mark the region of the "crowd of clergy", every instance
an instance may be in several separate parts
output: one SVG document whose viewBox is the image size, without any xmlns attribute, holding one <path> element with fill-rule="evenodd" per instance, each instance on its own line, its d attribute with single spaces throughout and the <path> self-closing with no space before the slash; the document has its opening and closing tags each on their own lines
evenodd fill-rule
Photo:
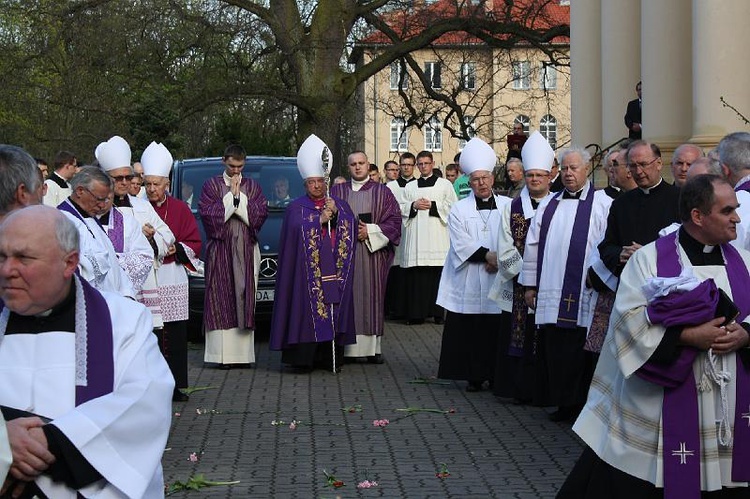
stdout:
<svg viewBox="0 0 750 499">
<path fill-rule="evenodd" d="M 382 363 L 385 318 L 415 325 L 430 321 L 443 326 L 438 378 L 464 381 L 466 392 L 490 390 L 503 402 L 555 408 L 550 420 L 571 423 L 587 448 L 560 492 L 560 497 L 748 497 L 750 474 L 750 351 L 748 347 L 750 212 L 750 133 L 730 133 L 708 154 L 692 143 L 679 146 L 671 158 L 673 184 L 663 179 L 661 151 L 656 144 L 637 139 L 605 152 L 606 187 L 597 190 L 591 180 L 592 158 L 584 148 L 570 147 L 555 153 L 541 133 L 533 132 L 509 166 L 512 185 L 496 189 L 496 152 L 480 138 L 471 138 L 443 179 L 430 152 L 406 153 L 385 165 L 386 184 L 376 177 L 364 151 L 347 155 L 348 179 L 332 183 L 333 161 L 328 145 L 312 134 L 298 150 L 297 165 L 306 194 L 285 200 L 269 346 L 287 368 L 301 373 L 321 369 L 339 372 L 347 362 Z M 76 493 L 155 497 L 164 492 L 159 461 L 169 428 L 170 401 L 187 401 L 187 360 L 188 272 L 206 275 L 204 361 L 222 369 L 255 366 L 255 295 L 260 257 L 257 235 L 268 214 L 268 203 L 256 181 L 242 174 L 247 153 L 238 144 L 227 147 L 222 158 L 224 171 L 204 183 L 197 205 L 206 233 L 203 243 L 190 206 L 168 194 L 173 157 L 164 145 L 152 142 L 134 164 L 127 141 L 116 135 L 95 148 L 96 165 L 80 166 L 74 153 L 60 152 L 43 183 L 41 165 L 18 147 L 0 145 L 0 299 L 0 402 L 6 422 L 0 440 L 0 464 L 11 469 L 5 488 L 21 496 L 76 497 Z"/>
</svg>

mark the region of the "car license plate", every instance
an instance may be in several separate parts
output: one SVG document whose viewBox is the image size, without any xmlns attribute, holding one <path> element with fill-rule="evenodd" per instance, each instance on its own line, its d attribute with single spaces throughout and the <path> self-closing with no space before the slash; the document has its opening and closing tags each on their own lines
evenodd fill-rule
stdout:
<svg viewBox="0 0 750 499">
<path fill-rule="evenodd" d="M 275 290 L 256 290 L 256 302 L 265 302 L 274 301 L 274 296 Z"/>
</svg>

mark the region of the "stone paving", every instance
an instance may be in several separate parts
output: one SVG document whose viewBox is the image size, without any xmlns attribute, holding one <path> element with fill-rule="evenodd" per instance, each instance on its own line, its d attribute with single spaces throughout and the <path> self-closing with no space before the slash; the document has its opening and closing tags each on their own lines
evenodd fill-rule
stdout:
<svg viewBox="0 0 750 499">
<path fill-rule="evenodd" d="M 339 375 L 318 370 L 310 374 L 295 374 L 282 369 L 278 352 L 268 352 L 267 338 L 256 338 L 257 368 L 224 371 L 202 365 L 202 344 L 190 351 L 190 386 L 212 388 L 194 392 L 188 402 L 175 404 L 172 430 L 163 461 L 166 482 L 185 481 L 191 476 L 203 473 L 208 480 L 240 481 L 237 485 L 212 487 L 188 492 L 178 492 L 169 497 L 316 499 L 321 498 L 552 498 L 582 451 L 581 444 L 568 425 L 548 422 L 546 410 L 500 402 L 489 392 L 465 393 L 464 384 L 436 380 L 442 328 L 431 324 L 410 327 L 388 321 L 384 341 L 385 365 L 346 364 Z M 324 469 L 346 484 L 338 489 L 327 487 Z M 376 488 L 357 489 L 357 483 L 367 479 L 379 482 Z M 444 462 L 451 475 L 442 479 L 435 476 Z M 442 410 L 446 413 L 397 411 L 408 408 Z M 377 418 L 391 421 L 385 428 L 372 425 Z M 301 421 L 293 431 L 288 425 L 294 420 Z M 272 420 L 285 422 L 274 427 Z"/>
</svg>

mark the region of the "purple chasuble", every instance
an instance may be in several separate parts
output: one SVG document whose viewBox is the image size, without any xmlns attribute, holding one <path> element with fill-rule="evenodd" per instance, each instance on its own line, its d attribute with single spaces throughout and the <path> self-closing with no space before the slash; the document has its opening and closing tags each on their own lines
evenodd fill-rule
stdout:
<svg viewBox="0 0 750 499">
<path fill-rule="evenodd" d="M 108 225 L 107 234 L 114 247 L 116 253 L 122 253 L 124 250 L 124 218 L 121 212 L 113 207 L 110 211 L 110 220 Z"/>
<path fill-rule="evenodd" d="M 577 328 L 578 315 L 581 286 L 592 209 L 594 199 L 595 189 L 591 186 L 585 199 L 579 199 L 568 251 L 560 303 L 558 309 L 557 327 L 569 329 Z M 561 191 L 551 199 L 542 217 L 539 241 L 539 249 L 537 259 L 537 287 L 540 283 L 542 267 L 548 230 L 554 214 L 565 191 Z"/>
<path fill-rule="evenodd" d="M 400 242 L 402 225 L 400 209 L 397 200 L 389 188 L 384 185 L 368 180 L 355 193 L 350 182 L 331 186 L 331 196 L 341 199 L 347 203 L 358 220 L 365 219 L 366 223 L 376 224 L 380 230 L 382 235 L 388 238 L 390 243 L 374 252 L 369 251 L 366 241 L 357 241 L 353 269 L 353 295 L 355 328 L 357 335 L 371 335 L 382 336 L 384 332 L 384 305 L 387 277 L 394 257 L 395 247 Z"/>
<path fill-rule="evenodd" d="M 282 350 L 299 343 L 326 342 L 335 338 L 337 344 L 342 345 L 356 342 L 353 313 L 352 282 L 356 235 L 356 219 L 346 203 L 334 197 L 338 212 L 333 241 L 320 222 L 320 211 L 309 197 L 304 196 L 291 202 L 287 207 L 279 244 L 279 272 L 277 276 L 274 308 L 269 345 L 271 350 Z"/>
<path fill-rule="evenodd" d="M 524 298 L 525 288 L 518 283 L 518 277 L 516 276 L 513 281 L 513 297 L 511 317 L 511 323 L 510 340 L 508 352 L 508 356 L 519 357 L 523 355 L 528 309 Z M 524 217 L 522 198 L 519 196 L 511 202 L 510 219 L 510 229 L 516 251 L 523 257 L 526 237 L 528 232 L 530 220 Z"/>
<path fill-rule="evenodd" d="M 668 366 L 647 362 L 636 374 L 640 377 L 664 387 L 663 412 L 662 416 L 663 428 L 664 499 L 700 498 L 701 492 L 700 479 L 700 430 L 696 383 L 692 366 L 699 351 L 689 347 L 683 347 L 680 355 L 674 363 Z M 713 280 L 708 279 L 692 291 L 668 296 L 659 304 L 649 305 L 648 312 L 649 319 L 653 324 L 674 325 L 694 325 L 712 320 L 718 298 L 718 291 Z M 735 410 L 732 477 L 733 481 L 750 481 L 750 470 L 746 467 L 750 459 L 750 425 L 743 425 L 743 418 L 750 420 L 750 372 L 736 354 L 736 406 Z M 746 317 L 750 311 L 750 296 L 743 292 L 750 281 L 750 276 L 743 260 L 735 248 L 728 244 L 721 245 L 733 298 L 740 311 L 740 317 Z M 679 230 L 656 241 L 657 277 L 675 277 L 680 275 L 682 269 L 680 261 L 677 236 Z M 702 304 L 701 310 L 696 307 L 695 303 Z M 749 413 L 743 413 L 746 406 Z"/>
</svg>

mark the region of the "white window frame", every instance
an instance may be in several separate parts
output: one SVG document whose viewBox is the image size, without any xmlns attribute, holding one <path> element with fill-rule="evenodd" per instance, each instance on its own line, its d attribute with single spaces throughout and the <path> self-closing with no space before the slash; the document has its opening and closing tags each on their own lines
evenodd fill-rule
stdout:
<svg viewBox="0 0 750 499">
<path fill-rule="evenodd" d="M 545 137 L 545 138 L 553 149 L 556 149 L 557 145 L 557 121 L 555 117 L 549 114 L 543 116 L 540 121 L 539 131 L 541 135 Z"/>
<path fill-rule="evenodd" d="M 408 152 L 408 130 L 406 127 L 406 120 L 403 118 L 392 118 L 390 128 L 390 151 L 403 152 Z"/>
<path fill-rule="evenodd" d="M 430 83 L 432 89 L 442 89 L 442 81 L 441 61 L 429 61 L 424 63 L 424 72 L 427 79 Z"/>
<path fill-rule="evenodd" d="M 556 67 L 552 64 L 547 62 L 543 62 L 540 72 L 540 79 L 539 83 L 541 88 L 545 90 L 557 90 L 557 75 L 558 73 Z"/>
<path fill-rule="evenodd" d="M 442 151 L 442 126 L 440 120 L 434 115 L 424 126 L 424 149 L 433 152 L 438 152 Z"/>
<path fill-rule="evenodd" d="M 404 72 L 403 84 L 402 88 L 407 89 L 409 80 L 408 76 L 408 72 L 406 72 L 406 68 L 401 65 L 400 61 L 396 61 L 390 64 L 390 90 L 399 90 L 399 84 L 402 68 Z"/>
<path fill-rule="evenodd" d="M 476 64 L 473 62 L 465 62 L 461 64 L 460 71 L 460 76 L 461 80 L 460 82 L 462 90 L 476 90 Z"/>
<path fill-rule="evenodd" d="M 470 115 L 464 115 L 464 123 L 469 139 L 474 137 L 476 135 L 475 124 L 475 117 Z M 463 150 L 469 140 L 462 138 L 459 141 L 459 150 Z"/>
<path fill-rule="evenodd" d="M 515 116 L 513 123 L 520 123 L 522 124 L 524 129 L 524 133 L 528 136 L 530 127 L 530 120 L 529 116 L 520 114 L 522 115 Z"/>
<path fill-rule="evenodd" d="M 512 61 L 512 75 L 513 79 L 512 88 L 516 90 L 528 90 L 531 86 L 531 68 L 530 61 Z"/>
</svg>

